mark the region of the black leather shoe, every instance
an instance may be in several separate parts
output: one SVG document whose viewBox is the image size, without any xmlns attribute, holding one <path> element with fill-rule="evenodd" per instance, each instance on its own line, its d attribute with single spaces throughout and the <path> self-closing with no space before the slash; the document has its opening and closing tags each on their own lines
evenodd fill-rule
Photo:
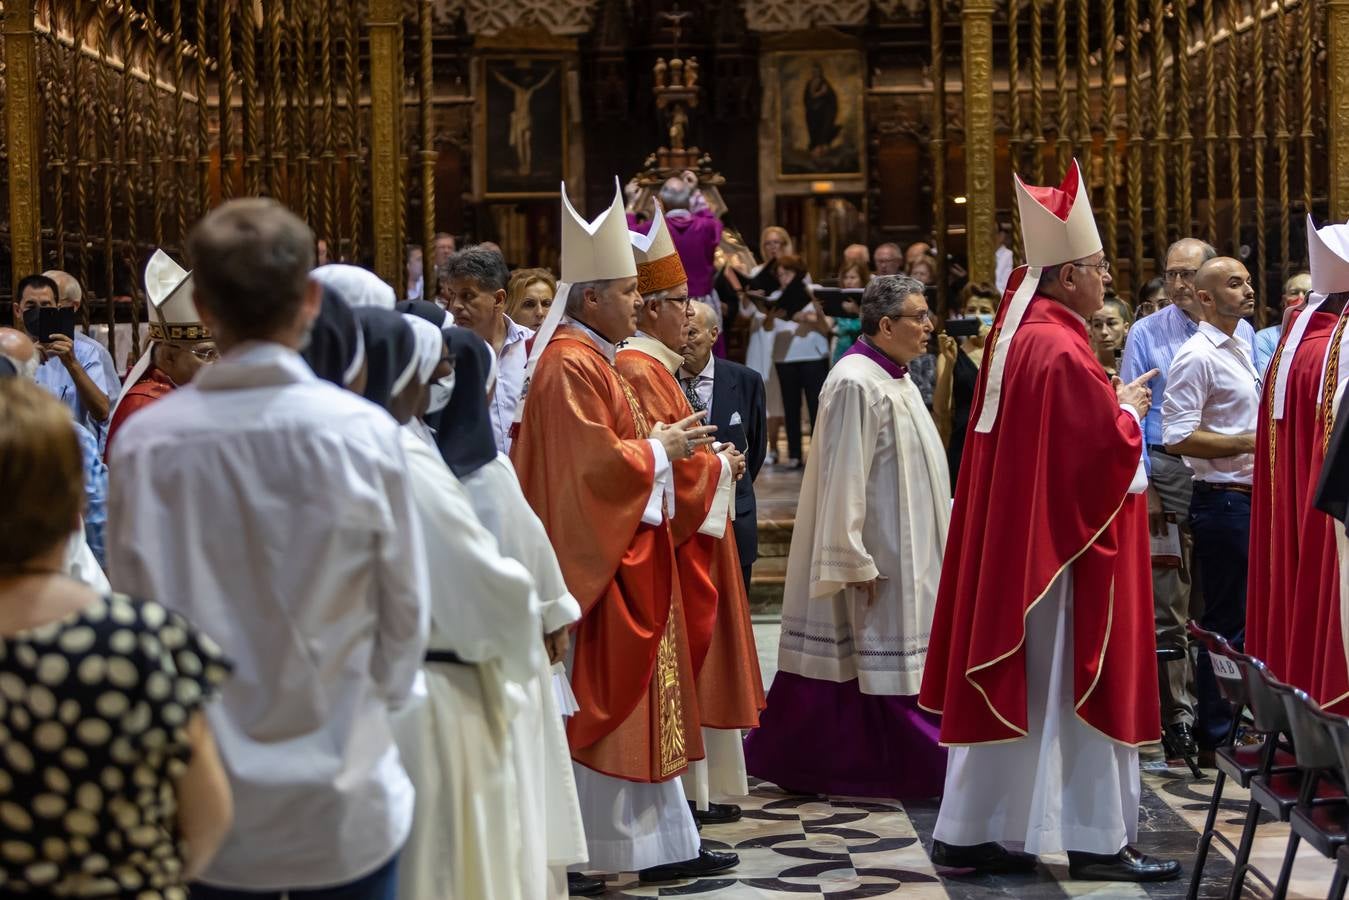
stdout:
<svg viewBox="0 0 1349 900">
<path fill-rule="evenodd" d="M 1173 752 L 1182 757 L 1188 757 L 1197 756 L 1198 748 L 1191 724 L 1180 722 L 1167 727 L 1170 746 Z"/>
<path fill-rule="evenodd" d="M 934 865 L 942 868 L 967 870 L 975 874 L 1023 874 L 1033 872 L 1039 863 L 1034 855 L 1010 850 L 997 843 L 992 842 L 969 846 L 951 845 L 934 839 L 930 858 Z"/>
<path fill-rule="evenodd" d="M 581 873 L 569 872 L 567 874 L 569 895 L 586 897 L 599 896 L 605 892 L 606 886 L 603 880 L 587 876 Z"/>
<path fill-rule="evenodd" d="M 703 847 L 696 858 L 680 862 L 648 868 L 639 872 L 639 879 L 642 884 L 646 884 L 710 876 L 728 871 L 741 863 L 736 853 L 711 851 Z"/>
<path fill-rule="evenodd" d="M 695 820 L 699 825 L 716 825 L 732 823 L 740 820 L 742 816 L 742 809 L 737 805 L 731 804 L 709 803 L 708 810 L 699 810 L 694 802 L 690 800 L 689 805 Z"/>
<path fill-rule="evenodd" d="M 1070 877 L 1074 880 L 1133 882 L 1149 882 L 1169 880 L 1179 877 L 1182 865 L 1176 860 L 1164 860 L 1150 857 L 1131 846 L 1126 846 L 1116 854 L 1097 854 L 1069 851 Z"/>
</svg>

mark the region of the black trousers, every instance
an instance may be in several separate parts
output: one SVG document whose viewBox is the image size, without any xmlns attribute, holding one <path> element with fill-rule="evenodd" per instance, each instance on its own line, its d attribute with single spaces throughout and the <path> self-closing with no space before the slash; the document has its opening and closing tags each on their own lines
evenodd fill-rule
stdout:
<svg viewBox="0 0 1349 900">
<path fill-rule="evenodd" d="M 816 360 L 793 362 L 779 362 L 775 364 L 782 395 L 784 412 L 784 424 L 787 434 L 788 458 L 802 461 L 801 398 L 804 393 L 812 428 L 817 420 L 820 393 L 829 370 L 829 362 L 826 357 Z"/>
<path fill-rule="evenodd" d="M 1223 636 L 1238 650 L 1243 646 L 1246 615 L 1247 569 L 1252 495 L 1239 491 L 1210 487 L 1196 481 L 1190 507 L 1190 526 L 1193 536 L 1197 575 L 1204 600 L 1204 609 L 1200 619 L 1201 626 Z M 1201 749 L 1213 749 L 1221 744 L 1232 724 L 1232 709 L 1219 691 L 1207 651 L 1201 645 L 1196 666 L 1198 727 L 1196 737 Z"/>
</svg>

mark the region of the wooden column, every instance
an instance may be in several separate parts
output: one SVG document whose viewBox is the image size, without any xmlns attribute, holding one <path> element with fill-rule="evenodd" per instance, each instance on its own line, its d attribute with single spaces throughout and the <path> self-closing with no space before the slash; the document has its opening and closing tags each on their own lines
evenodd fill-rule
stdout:
<svg viewBox="0 0 1349 900">
<path fill-rule="evenodd" d="M 22 277 L 42 270 L 40 234 L 39 172 L 37 130 L 40 113 L 36 74 L 36 34 L 33 27 L 34 0 L 5 0 L 2 24 L 6 66 L 4 101 L 8 142 L 9 213 L 10 217 L 13 288 Z"/>
<path fill-rule="evenodd" d="M 1349 153 L 1345 152 L 1349 144 L 1349 0 L 1327 0 L 1329 61 L 1328 72 L 1329 126 L 1330 134 L 1328 142 L 1330 156 L 1328 170 L 1330 177 L 1330 222 L 1342 222 L 1349 218 Z"/>
<path fill-rule="evenodd" d="M 992 283 L 996 276 L 993 238 L 996 216 L 993 102 L 993 14 L 996 0 L 963 0 L 962 10 L 963 82 L 965 116 L 967 243 L 969 251 L 971 281 Z"/>
<path fill-rule="evenodd" d="M 369 25 L 371 122 L 370 143 L 371 193 L 376 274 L 394 286 L 399 296 L 405 296 L 403 281 L 405 275 L 401 261 L 403 244 L 400 181 L 402 78 L 400 51 L 403 35 L 401 3 L 397 0 L 371 0 Z"/>
</svg>

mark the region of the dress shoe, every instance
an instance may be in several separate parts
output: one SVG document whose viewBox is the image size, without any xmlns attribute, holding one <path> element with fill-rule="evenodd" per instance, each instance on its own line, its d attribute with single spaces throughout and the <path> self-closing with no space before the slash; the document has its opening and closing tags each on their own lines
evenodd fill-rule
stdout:
<svg viewBox="0 0 1349 900">
<path fill-rule="evenodd" d="M 1126 846 L 1116 854 L 1098 854 L 1068 851 L 1070 877 L 1074 880 L 1132 882 L 1150 882 L 1174 879 L 1180 875 L 1181 867 L 1178 861 L 1152 858 L 1131 846 Z"/>
<path fill-rule="evenodd" d="M 1182 757 L 1189 757 L 1197 755 L 1198 748 L 1192 727 L 1189 723 L 1180 722 L 1167 727 L 1167 734 L 1172 751 Z"/>
<path fill-rule="evenodd" d="M 710 876 L 730 870 L 741 863 L 736 853 L 710 851 L 702 846 L 697 857 L 685 861 L 643 869 L 639 874 L 639 879 L 642 884 L 654 883 Z"/>
<path fill-rule="evenodd" d="M 573 872 L 568 872 L 567 875 L 569 895 L 586 897 L 599 896 L 605 892 L 606 886 L 604 880 L 587 876 L 581 873 Z"/>
<path fill-rule="evenodd" d="M 934 839 L 930 856 L 933 865 L 944 868 L 968 870 L 976 874 L 1023 874 L 1035 871 L 1039 861 L 1034 855 L 1010 850 L 997 843 L 991 842 L 967 846 L 951 845 Z"/>
<path fill-rule="evenodd" d="M 700 825 L 718 825 L 731 823 L 740 820 L 742 816 L 742 809 L 737 805 L 731 804 L 709 803 L 708 810 L 699 810 L 694 802 L 690 800 L 689 804 L 695 821 Z"/>
</svg>

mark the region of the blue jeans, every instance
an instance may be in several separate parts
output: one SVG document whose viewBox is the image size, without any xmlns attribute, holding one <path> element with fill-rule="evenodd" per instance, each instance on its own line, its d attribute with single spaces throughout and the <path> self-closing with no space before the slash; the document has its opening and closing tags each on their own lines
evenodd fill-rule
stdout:
<svg viewBox="0 0 1349 900">
<path fill-rule="evenodd" d="M 191 885 L 190 900 L 366 900 L 397 900 L 397 872 L 398 854 L 374 872 L 352 882 L 328 887 L 294 890 L 250 891 L 212 887 L 198 883 Z"/>
<path fill-rule="evenodd" d="M 1237 491 L 1209 488 L 1197 481 L 1190 507 L 1190 525 L 1194 540 L 1195 568 L 1204 603 L 1200 624 L 1206 629 L 1225 637 L 1237 650 L 1243 646 L 1246 611 L 1247 570 L 1251 507 L 1251 494 Z M 1220 693 L 1206 649 L 1200 647 L 1196 669 L 1198 704 L 1197 742 L 1202 749 L 1212 749 L 1224 743 L 1233 722 L 1233 710 Z"/>
</svg>

